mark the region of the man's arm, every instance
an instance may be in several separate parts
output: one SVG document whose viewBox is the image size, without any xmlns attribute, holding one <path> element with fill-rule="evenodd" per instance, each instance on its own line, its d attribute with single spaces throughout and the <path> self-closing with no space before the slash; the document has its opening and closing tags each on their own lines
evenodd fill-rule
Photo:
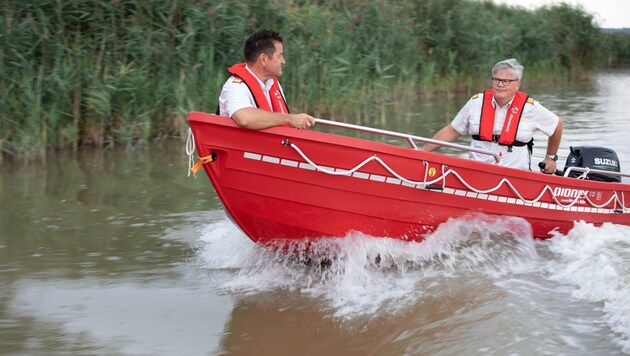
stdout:
<svg viewBox="0 0 630 356">
<path fill-rule="evenodd" d="M 547 155 L 556 155 L 558 151 L 560 144 L 562 135 L 563 127 L 563 123 L 561 118 L 559 118 L 558 123 L 554 132 L 548 139 L 547 150 Z M 553 174 L 556 170 L 557 166 L 557 162 L 547 156 L 546 155 L 543 161 L 545 164 L 545 173 Z"/>
<path fill-rule="evenodd" d="M 232 119 L 241 127 L 252 129 L 265 129 L 271 127 L 288 124 L 292 127 L 300 129 L 304 129 L 315 125 L 315 119 L 311 116 L 305 113 L 295 114 L 287 114 L 267 111 L 256 108 L 248 107 L 237 110 L 232 116 Z"/>
<path fill-rule="evenodd" d="M 451 124 L 449 124 L 434 135 L 433 139 L 448 142 L 452 142 L 459 138 L 461 134 L 455 130 Z M 428 151 L 432 151 L 442 146 L 436 144 L 426 143 L 422 148 L 422 150 Z"/>
</svg>

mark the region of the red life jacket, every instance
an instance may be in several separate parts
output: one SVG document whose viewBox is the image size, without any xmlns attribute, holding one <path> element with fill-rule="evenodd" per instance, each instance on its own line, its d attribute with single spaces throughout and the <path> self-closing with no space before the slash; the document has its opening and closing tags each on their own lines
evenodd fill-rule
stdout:
<svg viewBox="0 0 630 356">
<path fill-rule="evenodd" d="M 511 104 L 507 111 L 506 117 L 504 123 L 501 133 L 498 139 L 493 134 L 495 115 L 495 107 L 492 103 L 493 95 L 493 91 L 489 89 L 484 92 L 482 111 L 481 112 L 479 139 L 486 141 L 497 142 L 502 145 L 513 146 L 518 146 L 525 145 L 517 141 L 517 144 L 514 144 L 518 128 L 525 104 L 527 103 L 528 95 L 520 91 L 516 92 Z"/>
<path fill-rule="evenodd" d="M 227 70 L 229 74 L 241 78 L 250 90 L 258 108 L 269 111 L 285 113 L 289 113 L 288 106 L 281 92 L 277 78 L 273 78 L 274 82 L 271 87 L 269 93 L 271 101 L 271 108 L 262 89 L 259 84 L 258 79 L 249 71 L 245 67 L 247 63 L 240 63 L 234 65 Z"/>
</svg>

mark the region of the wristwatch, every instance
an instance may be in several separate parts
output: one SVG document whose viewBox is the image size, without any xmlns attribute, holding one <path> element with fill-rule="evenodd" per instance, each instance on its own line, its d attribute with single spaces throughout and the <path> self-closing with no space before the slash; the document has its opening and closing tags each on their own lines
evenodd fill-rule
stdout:
<svg viewBox="0 0 630 356">
<path fill-rule="evenodd" d="M 558 159 L 558 155 L 556 154 L 547 154 L 546 157 L 552 159 L 553 161 L 557 161 Z"/>
</svg>

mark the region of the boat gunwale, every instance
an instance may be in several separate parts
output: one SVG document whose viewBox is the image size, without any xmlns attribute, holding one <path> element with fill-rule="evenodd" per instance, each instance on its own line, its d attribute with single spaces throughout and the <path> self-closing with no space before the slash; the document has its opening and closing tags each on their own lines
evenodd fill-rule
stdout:
<svg viewBox="0 0 630 356">
<path fill-rule="evenodd" d="M 260 130 L 251 130 L 255 132 L 259 131 L 271 133 L 289 138 L 313 140 L 312 135 L 324 135 L 315 140 L 329 143 L 340 144 L 326 135 L 351 141 L 349 147 L 368 149 L 364 144 L 370 144 L 380 146 L 391 154 L 391 150 L 407 150 L 428 155 L 442 157 L 434 160 L 442 164 L 459 166 L 461 164 L 466 165 L 472 161 L 463 157 L 436 152 L 424 151 L 420 149 L 411 147 L 405 147 L 375 140 L 327 132 L 308 130 L 297 130 L 281 126 Z M 526 170 L 503 166 L 497 163 L 475 161 L 475 165 L 484 165 L 488 168 L 478 168 L 485 171 L 493 171 L 497 174 L 558 184 L 558 180 L 568 180 L 564 185 L 579 186 L 587 188 L 619 190 L 627 190 L 621 187 L 630 186 L 627 182 L 609 182 L 572 177 L 567 175 L 545 174 Z M 408 137 L 447 146 L 458 146 L 464 148 L 469 148 L 465 146 L 418 136 L 380 129 L 322 119 L 315 119 L 320 122 L 341 128 L 365 130 L 364 132 L 405 139 Z M 227 117 L 201 112 L 190 112 L 187 120 L 232 127 L 236 129 L 241 129 L 234 121 Z M 630 178 L 630 174 L 619 172 L 611 172 L 577 167 L 578 169 L 587 170 L 594 174 L 607 174 L 612 176 L 617 175 Z M 207 120 L 212 117 L 216 117 L 226 120 Z M 198 114 L 202 116 L 191 118 L 190 114 Z M 579 184 L 569 183 L 578 180 Z M 500 172 L 504 170 L 509 170 L 509 172 Z"/>
</svg>

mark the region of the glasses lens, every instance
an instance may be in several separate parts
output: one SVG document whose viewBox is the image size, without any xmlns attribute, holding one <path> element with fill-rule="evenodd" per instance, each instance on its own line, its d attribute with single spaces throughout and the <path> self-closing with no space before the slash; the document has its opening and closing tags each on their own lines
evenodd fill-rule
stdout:
<svg viewBox="0 0 630 356">
<path fill-rule="evenodd" d="M 509 85 L 513 82 L 518 80 L 506 79 L 492 78 L 492 82 L 494 85 L 498 85 L 501 84 L 505 86 Z"/>
</svg>

